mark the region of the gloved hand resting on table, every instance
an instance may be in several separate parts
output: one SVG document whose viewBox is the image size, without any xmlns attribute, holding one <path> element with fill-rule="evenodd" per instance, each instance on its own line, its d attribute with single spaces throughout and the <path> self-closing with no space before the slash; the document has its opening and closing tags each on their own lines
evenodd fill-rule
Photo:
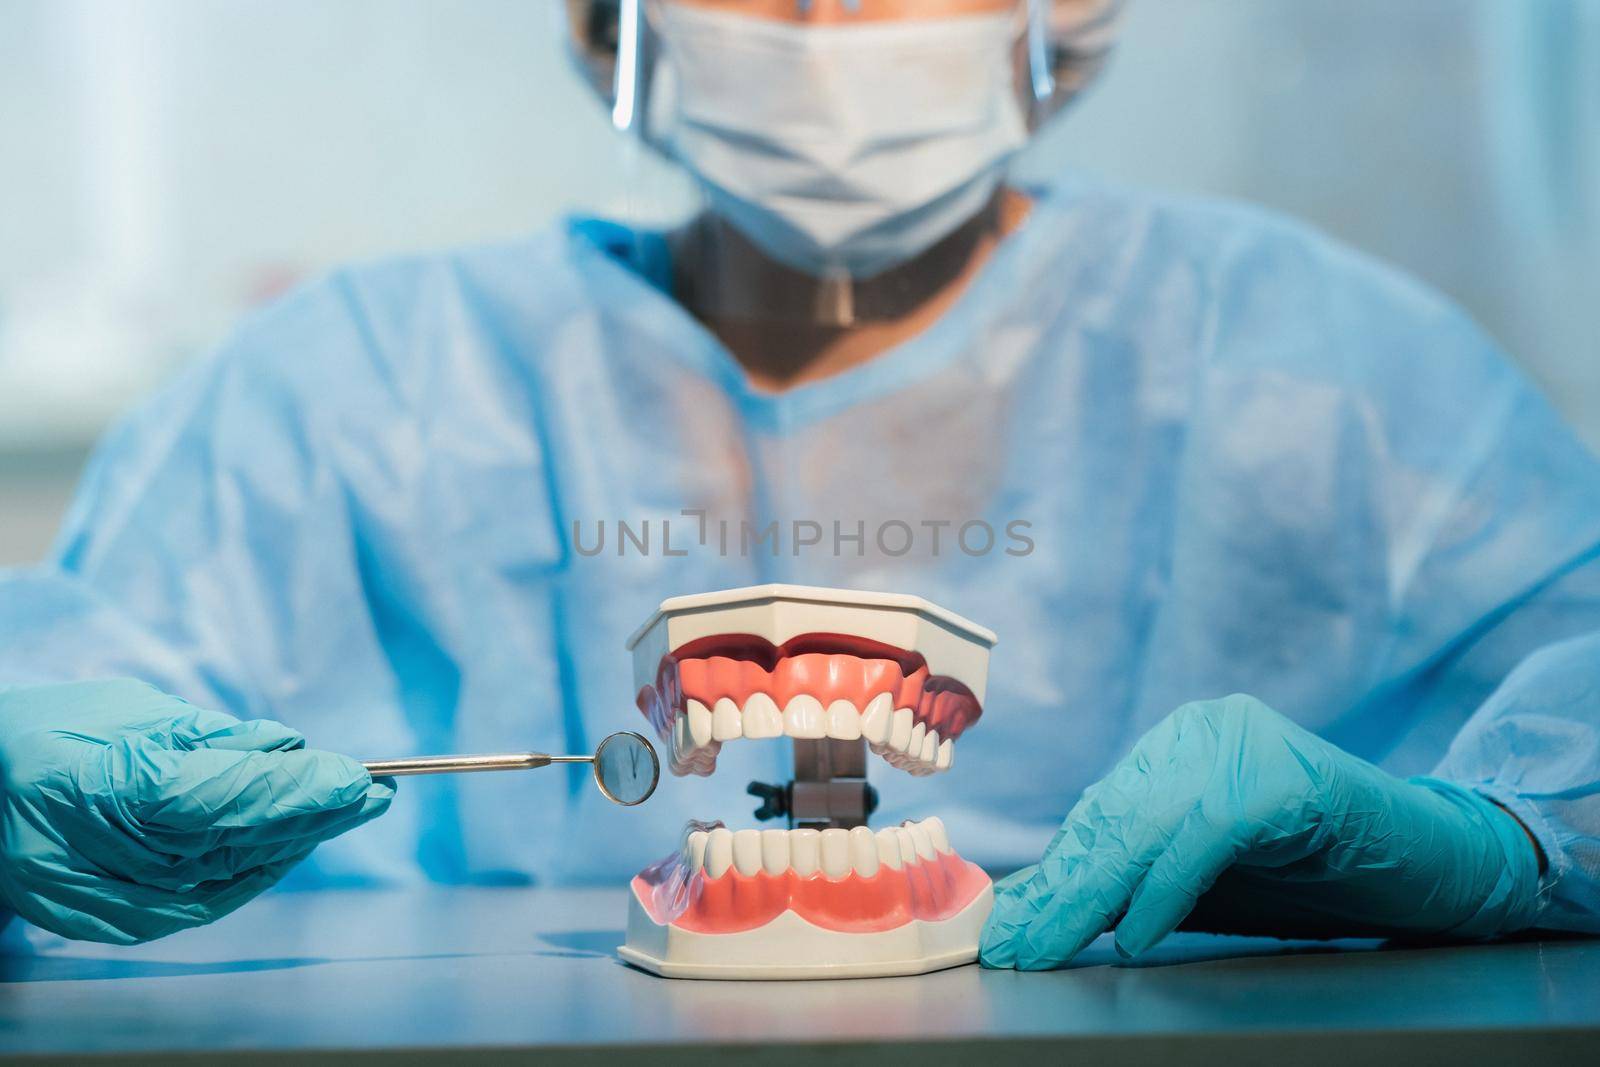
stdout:
<svg viewBox="0 0 1600 1067">
<path fill-rule="evenodd" d="M 140 682 L 110 681 L 0 688 L 0 899 L 25 920 L 66 937 L 130 944 L 219 919 L 277 881 L 318 844 L 382 814 L 393 795 L 391 784 L 374 782 L 359 763 L 341 755 L 305 749 L 305 739 L 285 725 L 266 720 L 246 721 L 196 708 Z"/>
<path fill-rule="evenodd" d="M 1538 852 L 1518 821 L 1491 802 L 1451 784 L 1428 779 L 1401 780 L 1315 736 L 1252 698 L 1236 696 L 1183 706 L 1149 732 L 1105 779 L 1086 790 L 1038 863 L 997 883 L 995 906 L 983 934 L 980 959 L 986 966 L 1040 969 L 1064 965 L 1100 934 L 1114 927 L 1116 947 L 1126 957 L 1138 956 L 1179 926 L 1215 932 L 1292 937 L 1427 935 L 1483 938 L 1528 927 L 1537 911 Z"/>
</svg>

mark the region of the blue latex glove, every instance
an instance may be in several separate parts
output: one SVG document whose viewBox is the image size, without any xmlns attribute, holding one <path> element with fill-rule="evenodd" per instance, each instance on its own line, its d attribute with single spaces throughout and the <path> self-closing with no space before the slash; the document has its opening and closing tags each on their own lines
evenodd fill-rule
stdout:
<svg viewBox="0 0 1600 1067">
<path fill-rule="evenodd" d="M 1116 948 L 1126 957 L 1138 956 L 1178 927 L 1230 933 L 1292 937 L 1424 935 L 1483 938 L 1528 927 L 1536 914 L 1539 875 L 1536 850 L 1516 819 L 1483 798 L 1443 781 L 1398 779 L 1320 739 L 1252 698 L 1238 696 L 1183 706 L 1147 734 L 1107 777 L 1086 791 L 1037 864 L 998 882 L 994 909 L 983 933 L 980 958 L 986 966 L 1040 969 L 1064 965 L 1101 933 L 1115 927 Z"/>
<path fill-rule="evenodd" d="M 359 763 L 341 755 L 307 749 L 299 733 L 271 720 L 244 721 L 194 707 L 137 681 L 106 681 L 0 689 L 0 898 L 25 920 L 66 937 L 123 944 L 143 941 L 220 918 L 273 884 L 318 844 L 382 814 L 394 794 L 390 783 L 374 782 Z"/>
</svg>

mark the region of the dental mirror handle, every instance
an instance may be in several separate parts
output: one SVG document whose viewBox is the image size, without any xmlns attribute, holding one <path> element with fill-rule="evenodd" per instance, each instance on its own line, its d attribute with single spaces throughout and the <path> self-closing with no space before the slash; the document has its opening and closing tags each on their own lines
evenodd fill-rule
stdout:
<svg viewBox="0 0 1600 1067">
<path fill-rule="evenodd" d="M 375 778 L 387 777 L 472 772 L 528 770 L 556 764 L 589 763 L 597 787 L 606 798 L 622 806 L 636 806 L 653 795 L 660 778 L 659 758 L 646 738 L 634 732 L 618 732 L 603 738 L 593 755 L 554 756 L 541 753 L 522 753 L 426 757 L 365 761 L 361 764 Z"/>
<path fill-rule="evenodd" d="M 509 754 L 425 757 L 386 760 L 363 761 L 363 765 L 374 778 L 437 774 L 536 769 L 556 763 L 593 762 L 594 756 L 555 756 L 539 753 L 513 753 Z"/>
</svg>

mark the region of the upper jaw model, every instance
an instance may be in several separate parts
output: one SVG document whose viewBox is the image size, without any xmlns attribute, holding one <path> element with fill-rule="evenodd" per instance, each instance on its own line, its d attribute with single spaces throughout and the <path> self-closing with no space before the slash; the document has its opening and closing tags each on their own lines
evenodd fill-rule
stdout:
<svg viewBox="0 0 1600 1067">
<path fill-rule="evenodd" d="M 672 773 L 710 776 L 724 743 L 790 737 L 794 742 L 795 780 L 783 786 L 750 785 L 765 801 L 760 818 L 787 816 L 791 829 L 727 829 L 720 823 L 690 823 L 679 850 L 632 879 L 627 941 L 619 954 L 639 967 L 667 977 L 750 979 L 828 978 L 915 974 L 971 962 L 993 899 L 989 877 L 954 852 L 938 817 L 875 831 L 865 826 L 877 800 L 866 780 L 866 750 L 914 776 L 940 773 L 952 767 L 957 740 L 981 718 L 992 632 L 917 597 L 782 585 L 763 586 L 670 599 L 630 638 L 639 706 L 669 750 Z"/>
</svg>

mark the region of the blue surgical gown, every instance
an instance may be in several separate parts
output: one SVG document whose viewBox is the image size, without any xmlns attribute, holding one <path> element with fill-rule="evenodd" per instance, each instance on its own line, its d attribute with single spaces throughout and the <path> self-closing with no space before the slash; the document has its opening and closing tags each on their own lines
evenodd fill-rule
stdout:
<svg viewBox="0 0 1600 1067">
<path fill-rule="evenodd" d="M 1248 691 L 1349 750 L 1402 774 L 1432 771 L 1485 792 L 1524 820 L 1549 857 L 1543 924 L 1597 930 L 1600 926 L 1600 465 L 1469 320 L 1414 283 L 1303 228 L 1242 207 L 1166 199 L 1069 177 L 1040 192 L 1033 214 L 939 323 L 865 366 L 775 395 L 752 388 L 720 343 L 666 294 L 651 238 L 583 220 L 527 241 L 337 270 L 254 316 L 220 350 L 122 423 L 98 449 L 50 562 L 0 579 L 0 680 L 136 675 L 197 703 L 293 723 L 316 745 L 363 757 L 518 749 L 582 752 L 608 731 L 640 726 L 625 639 L 665 596 L 771 581 L 916 592 L 998 631 L 984 719 L 958 742 L 952 772 L 919 780 L 872 761 L 886 820 L 941 813 L 959 851 L 994 868 L 1033 862 L 1076 796 L 1167 712 L 1190 700 Z M 302 883 L 620 881 L 673 848 L 689 816 L 753 825 L 745 783 L 786 777 L 784 743 L 731 742 L 712 779 L 671 780 L 641 809 L 608 806 L 578 771 L 406 781 L 387 816 L 323 849 L 299 872 Z M 719 544 L 717 523 L 823 527 L 817 547 Z M 978 520 L 1001 534 L 992 551 L 965 551 L 953 535 Z M 653 529 L 649 553 L 616 538 L 616 522 Z M 710 535 L 701 546 L 684 511 L 704 512 Z M 1020 520 L 1033 551 L 1003 532 Z"/>
</svg>

